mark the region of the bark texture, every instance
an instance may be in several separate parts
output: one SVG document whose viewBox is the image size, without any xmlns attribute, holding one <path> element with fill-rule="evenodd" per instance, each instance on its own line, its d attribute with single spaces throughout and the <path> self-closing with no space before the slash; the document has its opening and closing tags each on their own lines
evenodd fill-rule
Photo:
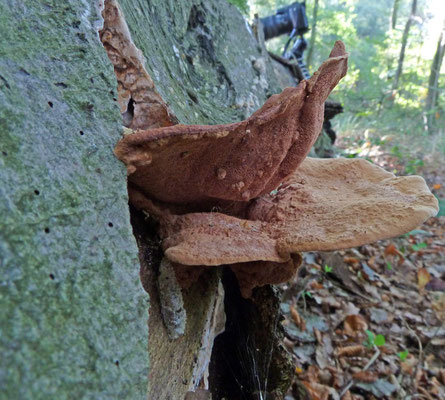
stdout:
<svg viewBox="0 0 445 400">
<path fill-rule="evenodd" d="M 50 2 L 41 0 L 8 1 L 0 0 L 0 133 L 0 308 L 0 398 L 5 399 L 145 399 L 148 362 L 146 353 L 148 296 L 144 292 L 139 279 L 136 243 L 132 234 L 127 202 L 125 169 L 113 155 L 113 147 L 122 134 L 121 116 L 115 99 L 116 85 L 112 67 L 98 38 L 101 18 L 95 2 L 77 1 Z"/>
<path fill-rule="evenodd" d="M 269 95 L 279 92 L 281 88 L 275 74 L 275 67 L 268 58 L 266 51 L 259 47 L 246 22 L 236 8 L 223 1 L 174 1 L 154 0 L 148 3 L 141 0 L 106 1 L 117 4 L 128 28 L 126 39 L 134 45 L 133 54 L 141 52 L 142 56 L 127 62 L 126 50 L 116 52 L 109 47 L 119 46 L 119 40 L 114 40 L 117 24 L 109 23 L 110 33 L 104 30 L 101 34 L 113 62 L 120 90 L 121 110 L 131 127 L 142 127 L 141 123 L 156 127 L 156 121 L 137 118 L 139 111 L 149 103 L 160 105 L 160 110 L 167 109 L 172 123 L 195 124 L 216 124 L 243 120 L 264 103 Z M 141 274 L 144 286 L 151 296 L 149 349 L 150 365 L 148 392 L 148 399 L 177 400 L 197 397 L 198 387 L 208 388 L 208 366 L 215 336 L 221 331 L 224 324 L 224 314 L 221 308 L 223 296 L 218 271 L 209 271 L 201 276 L 197 283 L 182 292 L 186 321 L 184 335 L 175 340 L 170 338 L 162 317 L 161 304 L 168 302 L 158 290 L 167 283 L 156 284 L 162 257 L 154 229 L 150 228 L 150 219 L 139 213 L 133 211 L 132 220 L 140 250 Z M 141 64 L 154 84 L 145 80 L 143 71 L 136 74 L 141 85 L 133 85 L 132 64 L 139 71 Z M 171 289 L 171 304 L 181 304 Z M 158 93 L 167 108 L 159 100 Z"/>
</svg>

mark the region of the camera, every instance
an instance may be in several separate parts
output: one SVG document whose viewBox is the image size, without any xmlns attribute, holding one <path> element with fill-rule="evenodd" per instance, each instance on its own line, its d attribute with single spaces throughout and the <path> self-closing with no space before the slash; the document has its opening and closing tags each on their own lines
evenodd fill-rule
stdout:
<svg viewBox="0 0 445 400">
<path fill-rule="evenodd" d="M 285 34 L 290 34 L 292 36 L 305 34 L 309 29 L 306 13 L 306 8 L 305 3 L 295 2 L 295 3 L 277 10 L 276 14 L 266 17 L 260 19 L 263 26 L 264 35 L 266 40 Z"/>
</svg>

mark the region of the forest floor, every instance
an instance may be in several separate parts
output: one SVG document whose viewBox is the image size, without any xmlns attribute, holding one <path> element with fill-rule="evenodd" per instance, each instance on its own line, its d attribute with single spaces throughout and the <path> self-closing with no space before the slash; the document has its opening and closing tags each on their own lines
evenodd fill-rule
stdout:
<svg viewBox="0 0 445 400">
<path fill-rule="evenodd" d="M 445 215 L 428 219 L 422 226 L 403 236 L 347 250 L 326 253 L 310 252 L 304 254 L 304 262 L 295 281 L 285 286 L 282 307 L 286 335 L 285 344 L 293 355 L 295 367 L 295 382 L 285 400 L 300 399 L 326 400 L 330 399 L 359 400 L 384 399 L 445 399 Z M 411 155 L 404 159 L 398 152 L 399 147 L 392 144 L 388 147 L 378 140 L 373 142 L 365 139 L 360 142 L 360 151 L 354 153 L 398 174 L 416 173 L 423 176 L 433 193 L 440 199 L 445 198 L 445 163 L 438 157 L 426 157 L 420 161 Z M 351 154 L 351 143 L 340 139 L 339 145 L 346 154 Z M 440 215 L 445 212 L 442 200 Z"/>
</svg>

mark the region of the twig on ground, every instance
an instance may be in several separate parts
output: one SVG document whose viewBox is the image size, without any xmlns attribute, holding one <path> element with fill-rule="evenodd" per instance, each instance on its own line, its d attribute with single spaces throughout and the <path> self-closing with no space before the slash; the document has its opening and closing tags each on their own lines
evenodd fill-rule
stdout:
<svg viewBox="0 0 445 400">
<path fill-rule="evenodd" d="M 374 345 L 374 348 L 376 351 L 373 356 L 365 366 L 363 369 L 363 371 L 365 371 L 369 369 L 372 365 L 378 358 L 381 353 L 377 346 Z M 349 383 L 343 388 L 339 395 L 341 397 L 340 398 L 357 382 L 353 379 L 351 379 Z"/>
</svg>

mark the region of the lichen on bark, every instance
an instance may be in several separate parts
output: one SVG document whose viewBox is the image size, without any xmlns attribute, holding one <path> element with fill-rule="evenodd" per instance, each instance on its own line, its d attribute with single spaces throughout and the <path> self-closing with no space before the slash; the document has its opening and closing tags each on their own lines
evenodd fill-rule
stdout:
<svg viewBox="0 0 445 400">
<path fill-rule="evenodd" d="M 113 99 L 116 95 L 113 71 L 98 37 L 101 19 L 95 2 L 69 0 L 61 2 L 26 0 L 20 2 L 0 0 L 0 32 L 1 38 L 0 77 L 0 304 L 0 377 L 1 397 L 9 399 L 141 399 L 145 398 L 148 363 L 146 352 L 147 335 L 146 314 L 148 296 L 144 293 L 139 281 L 137 251 L 129 220 L 124 169 L 114 157 L 112 150 L 122 131 L 119 108 Z"/>
</svg>

